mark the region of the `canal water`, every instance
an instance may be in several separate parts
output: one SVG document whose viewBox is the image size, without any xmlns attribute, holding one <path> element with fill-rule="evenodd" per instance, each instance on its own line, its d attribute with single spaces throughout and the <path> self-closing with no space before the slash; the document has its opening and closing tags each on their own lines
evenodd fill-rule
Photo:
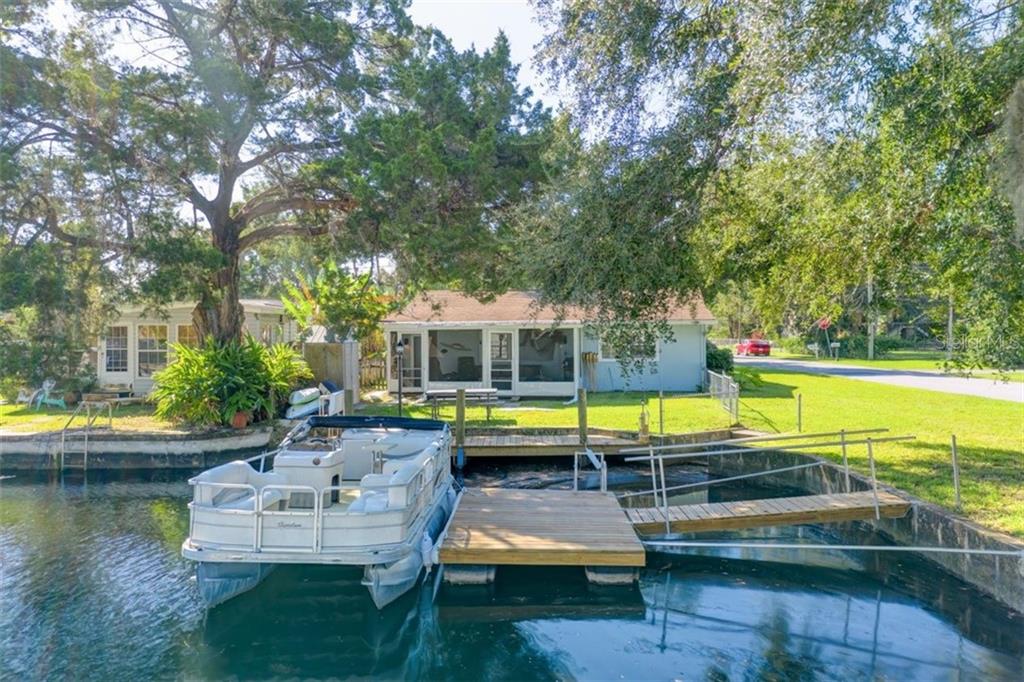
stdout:
<svg viewBox="0 0 1024 682">
<path fill-rule="evenodd" d="M 502 570 L 491 588 L 449 588 L 427 583 L 380 614 L 359 582 L 362 571 L 335 567 L 280 567 L 259 588 L 206 613 L 199 600 L 191 568 L 178 553 L 188 526 L 186 474 L 182 472 L 119 473 L 59 478 L 20 475 L 0 482 L 0 678 L 98 680 L 160 678 L 359 678 L 466 680 L 543 679 L 859 680 L 1021 680 L 1024 667 L 1024 619 L 918 558 L 878 553 L 868 559 L 838 553 L 775 556 L 773 562 L 751 561 L 749 552 L 726 556 L 652 555 L 637 588 L 594 588 L 575 570 Z M 477 471 L 467 482 L 544 486 L 565 484 L 564 473 L 507 468 Z M 790 537 L 808 538 L 807 531 L 791 531 Z"/>
</svg>

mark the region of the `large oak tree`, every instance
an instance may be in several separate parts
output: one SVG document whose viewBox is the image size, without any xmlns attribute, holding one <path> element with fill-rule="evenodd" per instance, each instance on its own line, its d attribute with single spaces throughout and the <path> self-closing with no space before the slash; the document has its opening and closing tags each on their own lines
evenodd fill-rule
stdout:
<svg viewBox="0 0 1024 682">
<path fill-rule="evenodd" d="M 41 11 L 7 34 L 1 53 L 4 162 L 17 220 L 28 227 L 8 236 L 11 244 L 24 246 L 31 237 L 100 253 L 128 290 L 157 300 L 190 295 L 199 301 L 192 318 L 201 332 L 224 342 L 240 336 L 239 275 L 243 254 L 276 239 L 334 237 L 324 245 L 341 249 L 340 257 L 390 255 L 427 279 L 462 272 L 469 280 L 495 269 L 484 262 L 499 242 L 503 209 L 531 186 L 548 116 L 518 87 L 503 36 L 486 54 L 457 53 L 438 32 L 414 27 L 399 0 L 81 0 L 61 31 L 45 24 Z M 88 216 L 75 215 L 71 206 L 91 206 Z"/>
</svg>

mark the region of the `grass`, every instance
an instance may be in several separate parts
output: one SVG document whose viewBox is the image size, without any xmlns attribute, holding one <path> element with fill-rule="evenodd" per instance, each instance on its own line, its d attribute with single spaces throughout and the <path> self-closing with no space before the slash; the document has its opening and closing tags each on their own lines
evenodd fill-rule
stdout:
<svg viewBox="0 0 1024 682">
<path fill-rule="evenodd" d="M 941 351 L 901 350 L 892 351 L 882 358 L 874 360 L 870 360 L 859 358 L 840 358 L 836 360 L 831 360 L 823 357 L 816 359 L 813 354 L 803 353 L 793 353 L 785 351 L 780 348 L 773 348 L 771 357 L 804 361 L 815 361 L 840 365 L 861 366 L 882 369 L 897 369 L 942 372 L 946 354 Z M 1016 371 L 1008 373 L 1009 381 L 1024 382 L 1024 371 Z M 975 377 L 995 376 L 995 370 L 976 370 L 970 374 Z"/>
<path fill-rule="evenodd" d="M 53 407 L 31 408 L 23 404 L 0 404 L 0 429 L 9 432 L 21 432 L 28 433 L 46 431 L 60 431 L 71 415 L 72 410 L 62 410 Z M 152 405 L 125 405 L 114 410 L 113 419 L 114 430 L 182 432 L 183 428 L 154 416 Z M 72 427 L 85 426 L 86 420 L 84 415 L 76 417 Z M 96 423 L 106 425 L 106 419 L 104 415 Z"/>
<path fill-rule="evenodd" d="M 878 479 L 949 509 L 955 504 L 952 476 L 950 435 L 957 435 L 964 514 L 977 521 L 1019 537 L 1024 537 L 1024 407 L 1020 403 L 883 385 L 869 382 L 771 369 L 760 372 L 765 384 L 742 393 L 740 419 L 747 427 L 780 432 L 796 430 L 795 394 L 802 394 L 804 432 L 881 427 L 888 427 L 893 435 L 916 435 L 915 441 L 880 444 L 875 450 Z M 865 446 L 850 448 L 850 465 L 863 473 L 869 470 Z M 838 447 L 824 449 L 818 453 L 837 461 L 842 458 Z"/>
<path fill-rule="evenodd" d="M 487 422 L 485 407 L 467 405 L 467 425 L 474 427 L 517 427 L 521 428 L 578 427 L 578 409 L 575 404 L 567 405 L 561 400 L 524 400 L 507 406 L 492 408 L 492 418 Z M 665 432 L 686 432 L 728 427 L 728 416 L 718 402 L 706 397 L 694 397 L 682 395 L 670 395 L 664 399 Z M 588 399 L 588 426 L 593 427 L 633 431 L 637 430 L 645 396 L 639 392 L 589 394 Z M 655 393 L 647 405 L 650 431 L 655 434 L 659 428 L 658 400 Z M 406 404 L 403 415 L 424 418 L 432 417 L 429 405 Z M 393 404 L 378 404 L 367 407 L 364 414 L 397 416 L 397 407 Z M 440 417 L 454 422 L 455 407 L 447 403 L 441 408 Z"/>
</svg>

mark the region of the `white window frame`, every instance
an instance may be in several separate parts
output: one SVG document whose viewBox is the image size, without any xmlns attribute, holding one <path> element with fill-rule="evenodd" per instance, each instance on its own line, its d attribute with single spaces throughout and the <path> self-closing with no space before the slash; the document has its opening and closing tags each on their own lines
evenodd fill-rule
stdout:
<svg viewBox="0 0 1024 682">
<path fill-rule="evenodd" d="M 168 365 L 168 357 L 169 329 L 167 324 L 138 324 L 136 327 L 136 375 L 142 379 L 148 379 L 153 376 L 153 372 L 146 374 L 142 374 L 143 365 L 141 357 L 142 353 L 156 353 L 163 352 L 164 358 L 162 369 Z M 149 327 L 158 328 L 162 327 L 164 330 L 164 338 L 165 346 L 163 350 L 157 349 L 142 349 L 143 338 L 141 329 Z"/>
<path fill-rule="evenodd" d="M 104 347 L 103 362 L 104 372 L 110 374 L 127 374 L 130 370 L 130 348 L 129 329 L 128 325 L 116 324 L 107 326 L 107 332 L 104 338 Z M 111 349 L 109 345 L 110 333 L 112 329 L 124 329 L 124 344 L 123 348 Z M 110 354 L 111 350 L 123 352 L 124 356 L 124 369 L 110 369 Z"/>
</svg>

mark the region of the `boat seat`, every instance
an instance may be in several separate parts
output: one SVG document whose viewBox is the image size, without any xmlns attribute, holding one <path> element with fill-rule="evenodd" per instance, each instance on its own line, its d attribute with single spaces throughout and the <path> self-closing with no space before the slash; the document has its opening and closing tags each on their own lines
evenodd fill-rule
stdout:
<svg viewBox="0 0 1024 682">
<path fill-rule="evenodd" d="M 244 491 L 235 490 L 231 492 L 240 492 L 245 493 L 240 497 L 234 498 L 227 502 L 215 503 L 216 508 L 224 509 L 253 510 L 253 495 Z M 262 509 L 266 509 L 285 498 L 285 491 L 278 489 L 271 489 L 269 490 L 262 490 Z"/>
<path fill-rule="evenodd" d="M 259 473 L 244 461 L 236 460 L 203 472 L 193 479 L 198 483 L 250 485 L 257 489 L 270 485 L 283 485 L 288 483 L 287 478 L 276 472 Z M 244 499 L 253 496 L 250 490 L 235 488 L 221 488 L 199 485 L 195 491 L 195 501 L 199 504 L 207 506 L 225 506 Z"/>
<path fill-rule="evenodd" d="M 352 512 L 380 512 L 385 511 L 388 507 L 388 500 L 386 494 L 380 491 L 366 490 L 357 499 L 350 504 L 347 511 Z"/>
</svg>

